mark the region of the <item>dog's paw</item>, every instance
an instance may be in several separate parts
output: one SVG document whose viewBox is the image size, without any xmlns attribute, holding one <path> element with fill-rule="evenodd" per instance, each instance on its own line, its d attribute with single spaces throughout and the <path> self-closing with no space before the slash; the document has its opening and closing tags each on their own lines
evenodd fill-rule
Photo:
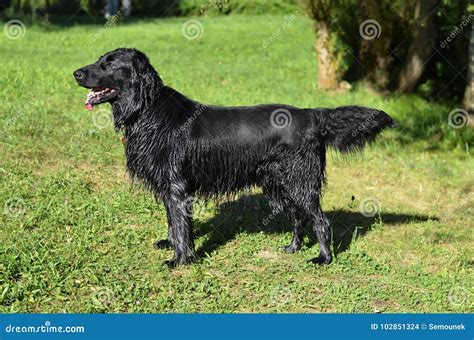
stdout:
<svg viewBox="0 0 474 340">
<path fill-rule="evenodd" d="M 330 256 L 326 257 L 320 256 L 309 260 L 308 262 L 318 265 L 327 265 L 331 263 L 332 262 L 332 258 Z"/>
<path fill-rule="evenodd" d="M 191 264 L 193 261 L 192 257 L 188 256 L 182 256 L 178 257 L 174 257 L 173 259 L 165 261 L 164 262 L 170 269 L 178 267 L 178 266 Z"/>
<path fill-rule="evenodd" d="M 160 240 L 155 242 L 153 246 L 156 249 L 172 249 L 173 247 L 170 241 L 166 239 L 162 240 Z"/>
<path fill-rule="evenodd" d="M 290 253 L 294 253 L 300 250 L 301 248 L 302 247 L 294 244 L 290 244 L 290 245 L 285 246 L 282 248 L 285 252 Z"/>
</svg>

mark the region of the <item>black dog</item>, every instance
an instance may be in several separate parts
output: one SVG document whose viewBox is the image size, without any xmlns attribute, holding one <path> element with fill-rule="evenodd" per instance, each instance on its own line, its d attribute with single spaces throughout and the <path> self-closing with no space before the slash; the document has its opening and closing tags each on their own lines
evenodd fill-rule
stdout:
<svg viewBox="0 0 474 340">
<path fill-rule="evenodd" d="M 381 131 L 393 124 L 392 118 L 382 111 L 355 106 L 341 107 L 333 109 L 323 108 L 303 109 L 281 104 L 235 107 L 222 107 L 199 104 L 169 87 L 165 86 L 145 55 L 134 49 L 117 49 L 104 55 L 94 64 L 86 66 L 73 72 L 78 84 L 91 90 L 87 98 L 86 107 L 91 110 L 94 104 L 111 102 L 116 129 L 123 129 L 126 141 L 127 170 L 152 190 L 156 197 L 162 199 L 166 208 L 168 220 L 168 239 L 157 242 L 156 247 L 173 247 L 175 257 L 166 263 L 171 266 L 188 263 L 192 260 L 194 251 L 192 223 L 192 195 L 209 198 L 228 194 L 256 185 L 261 186 L 274 212 L 285 212 L 292 222 L 294 233 L 292 243 L 283 249 L 291 253 L 301 249 L 306 227 L 311 227 L 320 243 L 320 254 L 313 262 L 319 264 L 329 264 L 332 259 L 330 249 L 331 233 L 329 223 L 320 206 L 321 190 L 324 182 L 326 146 L 345 152 L 361 149 Z"/>
</svg>

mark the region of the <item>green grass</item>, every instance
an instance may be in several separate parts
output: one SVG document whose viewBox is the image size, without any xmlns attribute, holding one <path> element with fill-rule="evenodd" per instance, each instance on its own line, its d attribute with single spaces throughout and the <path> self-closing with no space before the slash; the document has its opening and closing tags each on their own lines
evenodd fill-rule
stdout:
<svg viewBox="0 0 474 340">
<path fill-rule="evenodd" d="M 89 26 L 40 28 L 28 27 L 24 38 L 10 41 L 1 35 L 0 95 L 2 99 L 0 147 L 0 202 L 4 208 L 0 216 L 0 294 L 1 312 L 437 312 L 472 312 L 474 299 L 473 250 L 473 164 L 469 151 L 473 128 L 451 129 L 447 123 L 448 113 L 457 107 L 449 103 L 430 103 L 414 95 L 387 99 L 359 85 L 349 93 L 328 94 L 315 90 L 316 73 L 311 22 L 299 15 L 266 49 L 261 46 L 285 20 L 280 16 L 234 16 L 201 20 L 205 31 L 201 39 L 186 40 L 180 32 L 185 19 L 168 19 L 108 27 L 93 44 L 87 44 L 101 26 Z M 108 119 L 109 107 L 96 108 L 92 115 L 83 108 L 86 91 L 74 83 L 72 71 L 96 60 L 99 55 L 119 46 L 133 46 L 146 52 L 166 83 L 193 98 L 209 104 L 238 105 L 277 102 L 309 107 L 357 104 L 383 108 L 397 119 L 401 128 L 387 133 L 361 155 L 342 156 L 330 151 L 327 186 L 323 204 L 334 227 L 334 264 L 317 268 L 305 262 L 318 253 L 318 244 L 310 240 L 299 254 L 285 254 L 279 249 L 291 240 L 290 228 L 283 218 L 268 219 L 270 212 L 258 190 L 237 197 L 232 202 L 197 204 L 195 224 L 199 260 L 195 264 L 169 271 L 162 261 L 171 257 L 171 252 L 153 250 L 153 241 L 166 237 L 166 217 L 162 203 L 157 206 L 151 195 L 138 185 L 132 185 L 125 174 L 123 148 Z M 381 211 L 372 218 L 361 215 L 359 205 L 370 197 L 380 203 Z"/>
</svg>

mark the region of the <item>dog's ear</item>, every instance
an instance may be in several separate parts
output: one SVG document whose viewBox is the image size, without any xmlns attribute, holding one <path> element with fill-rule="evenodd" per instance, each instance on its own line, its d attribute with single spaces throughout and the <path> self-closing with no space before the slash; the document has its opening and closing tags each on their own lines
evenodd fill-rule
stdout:
<svg viewBox="0 0 474 340">
<path fill-rule="evenodd" d="M 114 117 L 116 127 L 119 128 L 132 118 L 151 107 L 158 97 L 163 84 L 161 79 L 150 63 L 146 55 L 139 51 L 134 50 L 131 73 L 130 93 L 127 97 L 125 105 L 121 105 L 119 117 Z"/>
<path fill-rule="evenodd" d="M 139 97 L 133 99 L 139 102 L 141 106 L 149 104 L 157 96 L 157 92 L 162 86 L 162 82 L 158 74 L 150 63 L 146 55 L 139 51 L 135 51 L 135 55 L 132 59 L 133 68 L 132 69 L 132 87 L 136 91 L 135 95 Z"/>
</svg>

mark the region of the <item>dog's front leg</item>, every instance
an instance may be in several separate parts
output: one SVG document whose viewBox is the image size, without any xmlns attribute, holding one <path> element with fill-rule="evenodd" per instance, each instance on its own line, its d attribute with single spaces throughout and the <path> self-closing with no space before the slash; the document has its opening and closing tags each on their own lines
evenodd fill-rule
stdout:
<svg viewBox="0 0 474 340">
<path fill-rule="evenodd" d="M 168 235 L 167 239 L 165 239 L 159 240 L 154 243 L 154 248 L 159 249 L 173 249 L 173 245 L 171 239 L 171 222 L 170 218 L 171 214 L 170 205 L 169 207 L 170 200 L 164 199 L 163 198 L 163 202 L 166 210 L 168 227 Z"/>
<path fill-rule="evenodd" d="M 169 224 L 169 238 L 174 250 L 174 256 L 172 260 L 165 262 L 170 267 L 174 267 L 178 265 L 191 263 L 194 255 L 194 237 L 192 229 L 192 197 L 187 195 L 185 191 L 182 189 L 184 186 L 177 184 L 172 186 L 172 188 L 168 194 L 163 197 L 167 210 Z"/>
</svg>

